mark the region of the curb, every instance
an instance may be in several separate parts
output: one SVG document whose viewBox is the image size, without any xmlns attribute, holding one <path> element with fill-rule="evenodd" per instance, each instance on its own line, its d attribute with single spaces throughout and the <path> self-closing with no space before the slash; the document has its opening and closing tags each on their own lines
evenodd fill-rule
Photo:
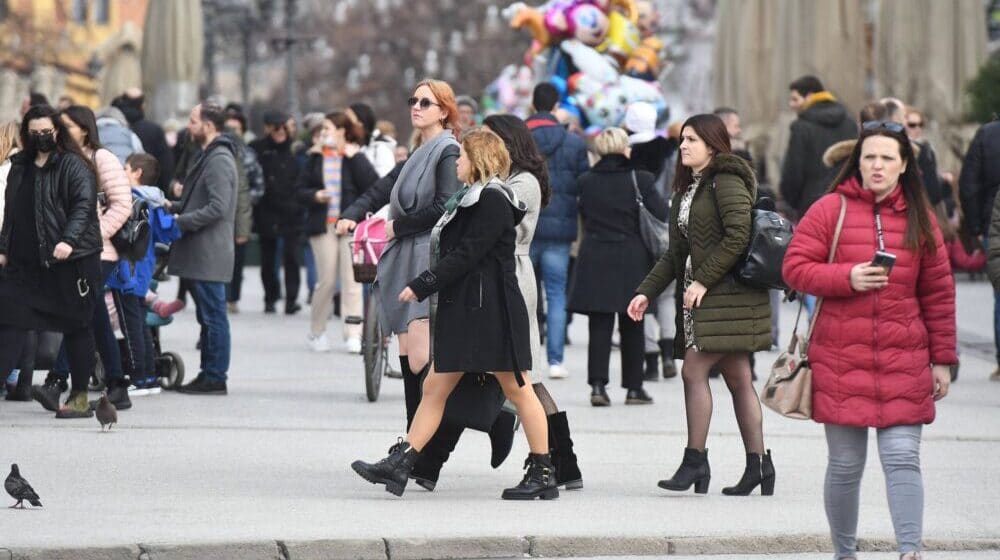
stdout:
<svg viewBox="0 0 1000 560">
<path fill-rule="evenodd" d="M 553 536 L 446 538 L 337 539 L 308 541 L 269 541 L 179 545 L 161 544 L 84 548 L 0 548 L 0 560 L 334 560 L 432 560 L 582 557 L 627 555 L 638 556 L 822 553 L 831 551 L 828 535 L 799 535 L 734 537 L 591 537 Z M 974 538 L 970 539 L 924 539 L 924 549 L 928 551 L 1000 551 L 1000 538 Z M 859 552 L 890 552 L 895 550 L 895 538 L 859 539 Z"/>
</svg>

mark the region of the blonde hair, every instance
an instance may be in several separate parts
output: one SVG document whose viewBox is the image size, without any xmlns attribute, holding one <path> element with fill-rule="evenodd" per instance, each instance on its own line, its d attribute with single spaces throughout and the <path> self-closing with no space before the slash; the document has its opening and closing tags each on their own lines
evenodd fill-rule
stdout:
<svg viewBox="0 0 1000 560">
<path fill-rule="evenodd" d="M 15 148 L 21 149 L 20 140 L 19 123 L 15 121 L 7 121 L 0 125 L 0 161 L 6 160 Z"/>
<path fill-rule="evenodd" d="M 593 142 L 595 151 L 602 157 L 612 154 L 624 154 L 629 147 L 629 142 L 627 133 L 623 129 L 616 127 L 611 127 L 600 132 L 595 138 Z"/>
<path fill-rule="evenodd" d="M 472 166 L 470 183 L 484 182 L 495 176 L 506 179 L 509 174 L 511 163 L 509 153 L 502 139 L 493 132 L 483 129 L 479 129 L 466 134 L 461 143 Z"/>
</svg>

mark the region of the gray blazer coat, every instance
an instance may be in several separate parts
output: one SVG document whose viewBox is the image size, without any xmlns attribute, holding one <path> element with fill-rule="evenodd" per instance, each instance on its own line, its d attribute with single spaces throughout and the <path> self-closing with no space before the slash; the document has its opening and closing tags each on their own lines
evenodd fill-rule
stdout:
<svg viewBox="0 0 1000 560">
<path fill-rule="evenodd" d="M 538 300 L 536 279 L 529 252 L 541 207 L 541 192 L 538 180 L 529 172 L 514 171 L 507 181 L 507 186 L 515 192 L 519 200 L 526 206 L 527 212 L 516 228 L 516 237 L 515 254 L 517 282 L 527 307 L 528 315 L 532 363 L 535 370 L 540 370 L 547 364 L 541 352 L 540 335 L 537 314 L 537 306 Z"/>
<path fill-rule="evenodd" d="M 195 162 L 186 178 L 182 197 L 177 206 L 177 222 L 183 236 L 172 245 L 168 270 L 171 275 L 193 280 L 211 282 L 231 282 L 234 262 L 234 226 L 237 202 L 238 177 L 235 155 L 239 151 L 233 141 L 224 135 L 212 142 Z"/>
</svg>

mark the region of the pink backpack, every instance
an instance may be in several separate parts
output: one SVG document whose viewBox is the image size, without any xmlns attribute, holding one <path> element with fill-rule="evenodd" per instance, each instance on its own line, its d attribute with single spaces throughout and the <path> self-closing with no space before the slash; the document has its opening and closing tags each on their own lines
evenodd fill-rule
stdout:
<svg viewBox="0 0 1000 560">
<path fill-rule="evenodd" d="M 377 268 L 377 264 L 387 243 L 386 234 L 386 221 L 383 216 L 376 214 L 369 214 L 367 218 L 357 225 L 354 232 L 354 240 L 351 244 L 353 266 L 355 281 L 363 283 L 369 283 L 374 282 Z"/>
</svg>

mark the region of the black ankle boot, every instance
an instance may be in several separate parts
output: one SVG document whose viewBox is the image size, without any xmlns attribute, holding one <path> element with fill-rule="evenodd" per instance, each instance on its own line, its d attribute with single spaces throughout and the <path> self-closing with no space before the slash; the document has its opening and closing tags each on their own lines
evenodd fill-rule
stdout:
<svg viewBox="0 0 1000 560">
<path fill-rule="evenodd" d="M 400 438 L 398 443 L 390 447 L 388 456 L 374 464 L 366 463 L 362 461 L 356 461 L 351 464 L 353 470 L 366 480 L 374 484 L 385 484 L 386 491 L 401 497 L 405 490 L 410 472 L 419 457 L 420 453 L 412 449 L 409 444 Z"/>
<path fill-rule="evenodd" d="M 529 454 L 524 465 L 526 472 L 522 480 L 516 487 L 505 489 L 502 494 L 502 499 L 509 500 L 531 500 L 538 498 L 545 500 L 558 498 L 559 492 L 556 483 L 555 469 L 549 454 Z"/>
<path fill-rule="evenodd" d="M 661 488 L 676 491 L 687 491 L 693 483 L 695 487 L 695 493 L 702 494 L 707 493 L 711 476 L 710 466 L 708 460 L 707 449 L 701 451 L 686 447 L 682 463 L 672 478 L 668 480 L 662 480 L 657 484 Z"/>
<path fill-rule="evenodd" d="M 769 449 L 764 455 L 750 453 L 746 454 L 746 467 L 741 479 L 736 486 L 724 488 L 721 492 L 725 495 L 736 496 L 747 496 L 760 484 L 762 496 L 773 496 L 775 480 L 775 472 Z"/>
<path fill-rule="evenodd" d="M 644 381 L 649 382 L 657 382 L 659 379 L 659 360 L 660 358 L 659 353 L 655 352 L 651 353 L 647 352 L 645 355 L 645 362 Z"/>
<path fill-rule="evenodd" d="M 513 445 L 513 441 L 517 423 L 517 416 L 506 410 L 501 410 L 493 424 L 488 432 L 491 444 L 491 467 L 495 469 L 499 467 L 509 455 Z"/>
<path fill-rule="evenodd" d="M 674 340 L 667 338 L 658 340 L 658 346 L 660 347 L 662 364 L 663 364 L 663 377 L 667 379 L 672 378 L 677 376 L 677 372 L 673 357 L 673 352 Z"/>
<path fill-rule="evenodd" d="M 573 450 L 573 446 L 566 412 L 562 411 L 548 416 L 548 427 L 550 451 L 550 458 L 555 468 L 557 485 L 568 490 L 583 489 L 582 475 L 579 469 L 577 457 Z"/>
<path fill-rule="evenodd" d="M 416 484 L 429 491 L 434 491 L 439 478 L 441 468 L 455 448 L 465 428 L 443 419 L 437 431 L 421 452 L 408 477 L 413 479 Z"/>
</svg>

